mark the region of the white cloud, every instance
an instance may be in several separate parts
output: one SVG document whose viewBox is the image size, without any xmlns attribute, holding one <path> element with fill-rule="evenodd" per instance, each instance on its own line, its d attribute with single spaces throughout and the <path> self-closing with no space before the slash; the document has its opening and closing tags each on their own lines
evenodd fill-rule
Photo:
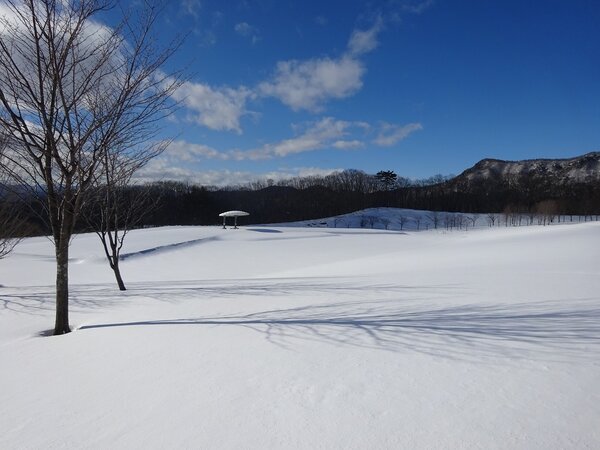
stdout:
<svg viewBox="0 0 600 450">
<path fill-rule="evenodd" d="M 401 10 L 405 12 L 416 14 L 420 14 L 422 13 L 434 4 L 435 0 L 404 0 L 401 4 Z"/>
<path fill-rule="evenodd" d="M 242 22 L 235 25 L 234 28 L 235 32 L 242 36 L 250 39 L 253 44 L 257 43 L 260 39 L 260 34 L 258 28 L 251 25 L 246 22 Z"/>
<path fill-rule="evenodd" d="M 278 62 L 275 73 L 271 80 L 260 84 L 259 91 L 262 95 L 275 97 L 294 110 L 307 110 L 315 112 L 320 111 L 324 103 L 331 99 L 339 99 L 354 95 L 362 86 L 362 77 L 365 72 L 364 64 L 357 59 L 346 56 L 337 59 L 325 58 L 318 58 L 301 61 L 294 60 Z"/>
<path fill-rule="evenodd" d="M 163 158 L 173 161 L 191 162 L 203 159 L 219 159 L 226 160 L 230 157 L 225 153 L 220 152 L 211 147 L 200 144 L 195 144 L 180 140 L 170 142 L 170 144 L 162 155 Z"/>
<path fill-rule="evenodd" d="M 383 20 L 379 15 L 371 27 L 365 30 L 354 29 L 349 39 L 347 49 L 342 55 L 336 58 L 326 57 L 298 60 L 278 61 L 272 75 L 252 90 L 243 86 L 236 88 L 225 87 L 214 88 L 202 83 L 185 83 L 174 97 L 185 105 L 193 113 L 191 117 L 195 122 L 215 130 L 242 132 L 240 123 L 241 117 L 249 113 L 246 109 L 247 101 L 259 97 L 275 97 L 295 111 L 306 110 L 315 113 L 322 111 L 327 102 L 352 96 L 361 89 L 366 68 L 360 57 L 374 50 L 378 44 L 377 38 L 383 27 Z M 242 36 L 252 39 L 253 43 L 259 38 L 258 29 L 246 22 L 241 22 L 234 25 L 234 30 Z M 318 144 L 305 140 L 304 145 L 311 148 Z M 288 142 L 280 144 L 285 149 Z M 347 144 L 339 142 L 340 148 Z M 265 154 L 261 150 L 255 154 Z"/>
<path fill-rule="evenodd" d="M 284 157 L 305 152 L 327 149 L 345 150 L 363 148 L 366 142 L 356 138 L 368 134 L 373 127 L 364 122 L 339 120 L 332 117 L 325 117 L 315 122 L 311 122 L 295 126 L 297 136 L 249 150 L 235 150 L 220 151 L 205 145 L 189 143 L 181 140 L 172 142 L 163 154 L 149 162 L 136 176 L 136 180 L 140 182 L 163 180 L 187 181 L 198 184 L 222 186 L 246 183 L 260 179 L 269 179 L 278 180 L 297 176 L 326 175 L 341 169 L 304 168 L 280 169 L 276 171 L 259 174 L 252 172 L 222 170 L 204 171 L 195 168 L 195 163 L 206 159 L 229 160 L 264 160 Z M 418 123 L 403 125 L 384 123 L 380 125 L 374 144 L 382 146 L 391 146 L 401 141 L 413 132 L 424 128 Z"/>
<path fill-rule="evenodd" d="M 264 160 L 284 157 L 295 154 L 325 149 L 355 149 L 363 147 L 365 143 L 353 136 L 356 132 L 363 134 L 370 126 L 364 122 L 339 120 L 332 117 L 326 117 L 315 122 L 311 122 L 296 126 L 296 136 L 273 143 L 268 143 L 256 148 L 247 150 L 233 149 L 220 151 L 208 146 L 191 143 L 181 140 L 173 141 L 159 158 L 171 165 L 188 165 L 192 162 L 210 159 L 217 160 Z M 352 139 L 346 139 L 349 135 Z"/>
<path fill-rule="evenodd" d="M 171 166 L 163 160 L 155 160 L 136 174 L 136 181 L 140 183 L 158 181 L 170 180 L 174 181 L 187 182 L 199 185 L 224 187 L 225 186 L 242 185 L 250 183 L 254 181 L 279 180 L 292 178 L 298 176 L 302 177 L 319 175 L 324 176 L 343 170 L 338 168 L 332 169 L 309 167 L 288 168 L 272 171 L 259 173 L 247 171 L 234 171 L 225 169 L 221 170 L 209 170 L 209 171 Z"/>
<path fill-rule="evenodd" d="M 181 7 L 184 13 L 189 15 L 193 17 L 194 19 L 198 19 L 202 5 L 200 0 L 181 0 Z"/>
<path fill-rule="evenodd" d="M 257 90 L 261 95 L 275 97 L 294 110 L 307 110 L 313 112 L 320 112 L 329 100 L 346 98 L 353 95 L 361 89 L 363 84 L 362 79 L 366 72 L 366 68 L 360 57 L 376 48 L 378 44 L 377 37 L 383 27 L 383 21 L 379 16 L 372 27 L 366 30 L 355 29 L 351 34 L 346 52 L 337 58 L 324 57 L 305 60 L 291 60 L 278 62 L 274 73 L 270 79 L 260 84 Z"/>
<path fill-rule="evenodd" d="M 321 15 L 318 16 L 314 18 L 315 22 L 315 23 L 321 26 L 325 26 L 328 24 L 328 20 L 325 16 Z"/>
<path fill-rule="evenodd" d="M 202 47 L 211 47 L 217 44 L 218 38 L 217 34 L 222 22 L 224 15 L 221 11 L 214 11 L 208 15 L 208 11 L 201 15 L 202 5 L 201 0 L 184 0 L 181 4 L 181 10 L 184 15 L 192 18 L 193 23 L 191 33 L 195 38 L 197 43 Z"/>
<path fill-rule="evenodd" d="M 336 119 L 332 117 L 324 117 L 317 121 L 294 126 L 296 136 L 247 150 L 233 149 L 220 151 L 208 146 L 190 143 L 180 140 L 172 142 L 160 158 L 172 165 L 186 165 L 187 163 L 210 159 L 243 161 L 244 160 L 265 160 L 285 157 L 296 154 L 327 149 L 347 150 L 365 148 L 365 141 L 360 139 L 373 129 L 368 123 L 357 121 L 347 121 Z M 379 127 L 376 138 L 372 141 L 377 145 L 385 147 L 393 146 L 407 137 L 412 133 L 423 128 L 420 123 L 412 123 L 404 125 L 391 124 L 383 122 Z"/>
<path fill-rule="evenodd" d="M 11 22 L 14 23 L 16 22 L 17 16 L 12 8 L 10 7 L 6 4 L 2 2 L 0 2 L 0 17 L 4 17 L 5 18 Z"/>
<path fill-rule="evenodd" d="M 216 33 L 212 30 L 198 30 L 197 33 L 199 37 L 199 41 L 200 46 L 205 47 L 211 47 L 217 44 L 217 37 Z"/>
<path fill-rule="evenodd" d="M 326 176 L 336 172 L 340 172 L 344 170 L 343 168 L 328 169 L 312 167 L 308 167 L 306 168 L 298 168 L 292 169 L 292 176 L 308 177 L 309 176 Z"/>
<path fill-rule="evenodd" d="M 373 26 L 366 30 L 361 30 L 355 29 L 351 35 L 348 44 L 348 52 L 354 56 L 359 56 L 373 51 L 378 45 L 377 37 L 383 27 L 383 21 L 379 16 Z"/>
<path fill-rule="evenodd" d="M 377 145 L 387 147 L 394 145 L 406 138 L 412 133 L 423 129 L 423 126 L 419 123 L 412 123 L 404 125 L 400 125 L 385 123 L 383 123 L 376 138 L 372 141 Z"/>
<path fill-rule="evenodd" d="M 334 144 L 350 133 L 353 128 L 364 128 L 364 122 L 353 122 L 338 120 L 331 117 L 326 117 L 318 121 L 306 124 L 303 131 L 297 136 L 274 143 L 270 143 L 256 149 L 245 151 L 236 151 L 231 153 L 233 158 L 239 160 L 243 160 L 248 159 L 252 160 L 271 159 L 277 157 L 284 157 L 295 154 L 330 148 L 338 148 Z"/>
<path fill-rule="evenodd" d="M 352 122 L 337 120 L 331 117 L 327 117 L 310 125 L 300 136 L 282 141 L 272 147 L 273 154 L 277 156 L 285 156 L 292 154 L 315 150 L 319 148 L 330 146 L 333 140 L 345 136 L 349 128 L 353 126 Z"/>
<path fill-rule="evenodd" d="M 235 89 L 227 87 L 219 88 L 213 88 L 205 84 L 199 83 L 186 82 L 177 90 L 173 96 L 175 100 L 180 101 L 192 112 L 190 119 L 213 130 L 242 132 L 240 123 L 241 117 L 249 113 L 246 109 L 246 101 L 254 95 L 251 90 L 242 86 Z"/>
<path fill-rule="evenodd" d="M 364 147 L 364 142 L 357 140 L 338 140 L 333 143 L 332 146 L 333 147 L 337 149 L 345 150 L 352 149 L 358 149 Z"/>
<path fill-rule="evenodd" d="M 32 112 L 32 103 L 25 99 L 30 98 L 26 92 L 31 89 L 37 92 L 40 88 L 40 81 L 48 87 L 51 82 L 47 76 L 42 80 L 35 76 L 36 65 L 34 41 L 36 40 L 31 24 L 34 12 L 41 23 L 52 22 L 51 28 L 56 32 L 52 37 L 45 35 L 41 37 L 39 57 L 45 60 L 50 59 L 48 41 L 53 42 L 54 50 L 64 55 L 63 64 L 73 69 L 70 73 L 74 78 L 68 83 L 63 83 L 61 93 L 66 103 L 73 102 L 76 95 L 79 106 L 88 107 L 100 96 L 106 96 L 106 92 L 115 92 L 113 83 L 120 85 L 127 66 L 126 59 L 134 51 L 127 41 L 127 36 L 117 34 L 122 30 L 110 28 L 91 17 L 80 23 L 73 19 L 79 13 L 67 2 L 53 10 L 45 11 L 38 2 L 10 2 L 0 0 L 0 39 L 11 54 L 15 67 L 27 80 L 27 87 L 8 79 L 11 75 L 10 64 L 4 64 L 0 72 L 0 85 L 9 86 L 3 93 L 9 102 L 17 105 L 28 117 L 39 125 L 37 114 L 27 115 Z M 71 45 L 65 41 L 67 37 L 76 43 Z M 157 70 L 155 81 L 160 77 L 160 70 Z M 77 92 L 85 83 L 87 87 L 82 91 Z M 17 92 L 23 88 L 25 92 Z"/>
<path fill-rule="evenodd" d="M 141 183 L 166 180 L 181 181 L 192 181 L 195 177 L 196 172 L 188 167 L 173 164 L 168 158 L 160 156 L 153 159 L 145 166 L 134 174 L 134 181 Z"/>
<path fill-rule="evenodd" d="M 244 22 L 240 22 L 242 23 L 239 23 L 234 26 L 234 30 L 239 34 L 243 36 L 248 36 L 252 34 L 253 27 L 251 27 L 248 23 Z"/>
</svg>

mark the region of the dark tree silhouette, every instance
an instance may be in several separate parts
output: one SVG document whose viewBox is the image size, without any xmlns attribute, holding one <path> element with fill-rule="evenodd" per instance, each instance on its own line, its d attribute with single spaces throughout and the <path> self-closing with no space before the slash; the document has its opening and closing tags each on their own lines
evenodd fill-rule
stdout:
<svg viewBox="0 0 600 450">
<path fill-rule="evenodd" d="M 386 171 L 380 171 L 374 176 L 384 191 L 389 191 L 394 187 L 397 180 L 397 174 L 393 171 L 390 170 Z"/>
</svg>

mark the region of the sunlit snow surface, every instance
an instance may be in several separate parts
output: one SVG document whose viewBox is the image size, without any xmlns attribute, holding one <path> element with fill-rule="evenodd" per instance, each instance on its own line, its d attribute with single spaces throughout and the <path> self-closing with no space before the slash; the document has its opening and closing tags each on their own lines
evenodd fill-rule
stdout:
<svg viewBox="0 0 600 450">
<path fill-rule="evenodd" d="M 408 232 L 343 228 L 249 226 L 236 230 L 213 227 L 172 227 L 133 231 L 126 241 L 122 270 L 129 291 L 119 293 L 95 235 L 76 236 L 71 251 L 71 322 L 76 331 L 61 337 L 39 337 L 39 333 L 52 327 L 54 266 L 51 243 L 43 237 L 24 240 L 0 267 L 0 449 L 74 448 L 365 449 L 500 448 L 523 449 L 600 448 L 600 223 L 488 228 L 482 216 L 478 230 Z"/>
</svg>

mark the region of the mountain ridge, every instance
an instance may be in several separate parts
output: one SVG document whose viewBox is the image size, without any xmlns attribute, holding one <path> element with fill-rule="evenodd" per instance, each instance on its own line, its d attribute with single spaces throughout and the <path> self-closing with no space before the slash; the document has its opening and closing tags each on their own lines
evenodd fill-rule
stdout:
<svg viewBox="0 0 600 450">
<path fill-rule="evenodd" d="M 568 158 L 541 158 L 511 161 L 492 158 L 482 159 L 453 179 L 455 183 L 463 181 L 469 182 L 478 181 L 500 181 L 504 180 L 517 181 L 532 177 L 548 177 L 550 181 L 565 184 L 572 182 L 581 183 L 600 181 L 600 151 L 593 151 L 580 156 Z"/>
</svg>

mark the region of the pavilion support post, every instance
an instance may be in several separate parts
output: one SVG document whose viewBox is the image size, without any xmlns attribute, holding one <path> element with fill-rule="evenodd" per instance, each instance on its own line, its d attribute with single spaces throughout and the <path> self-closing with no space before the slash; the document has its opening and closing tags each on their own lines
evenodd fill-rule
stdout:
<svg viewBox="0 0 600 450">
<path fill-rule="evenodd" d="M 226 229 L 226 223 L 227 217 L 233 217 L 234 219 L 234 224 L 233 229 L 238 229 L 238 227 L 237 223 L 238 217 L 244 216 L 248 216 L 249 214 L 248 212 L 236 210 L 230 210 L 232 211 L 227 211 L 220 214 L 218 215 L 222 217 L 223 217 L 223 229 Z"/>
</svg>

